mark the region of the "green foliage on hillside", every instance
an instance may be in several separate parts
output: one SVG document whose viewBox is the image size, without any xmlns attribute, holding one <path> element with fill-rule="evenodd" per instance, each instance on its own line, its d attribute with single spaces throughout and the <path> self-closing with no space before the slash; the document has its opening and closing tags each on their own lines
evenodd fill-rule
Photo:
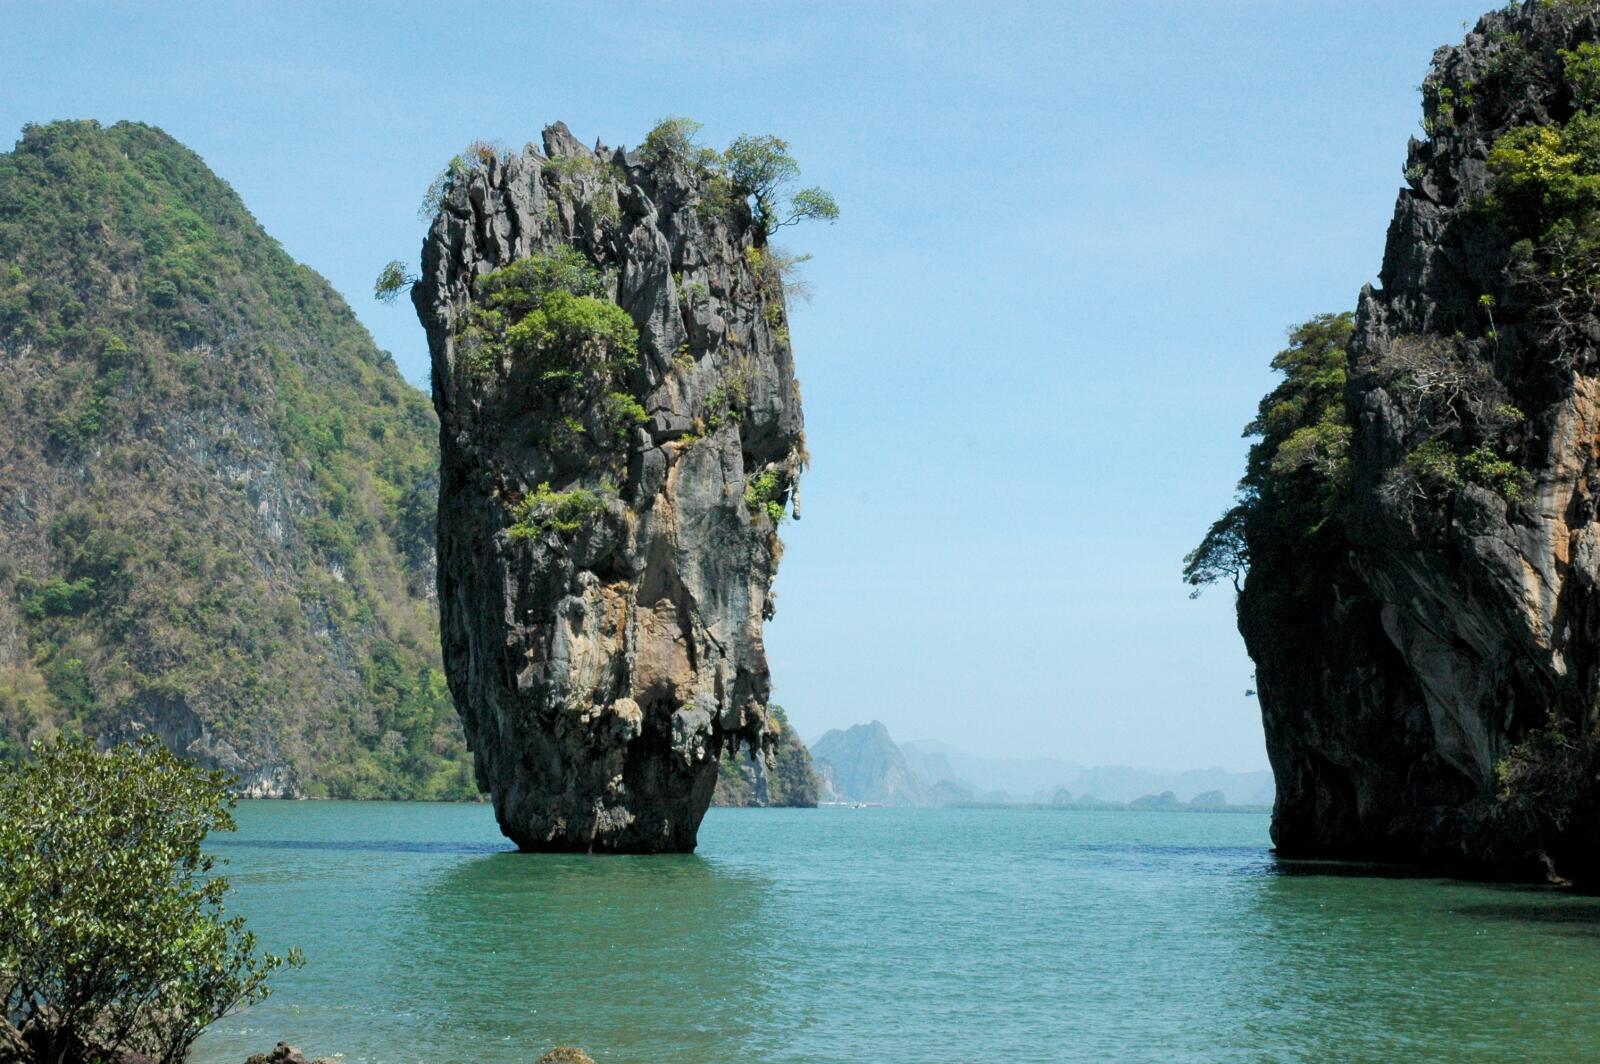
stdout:
<svg viewBox="0 0 1600 1064">
<path fill-rule="evenodd" d="M 426 399 L 406 383 L 325 280 L 289 258 L 197 156 L 160 131 L 143 125 L 66 122 L 27 128 L 15 151 L 0 157 L 0 532 L 9 546 L 0 562 L 0 735 L 9 746 L 54 733 L 120 735 L 134 719 L 177 737 L 200 729 L 246 758 L 286 761 L 307 793 L 360 797 L 462 797 L 472 793 L 469 762 L 441 675 L 430 594 L 438 427 Z"/>
</svg>

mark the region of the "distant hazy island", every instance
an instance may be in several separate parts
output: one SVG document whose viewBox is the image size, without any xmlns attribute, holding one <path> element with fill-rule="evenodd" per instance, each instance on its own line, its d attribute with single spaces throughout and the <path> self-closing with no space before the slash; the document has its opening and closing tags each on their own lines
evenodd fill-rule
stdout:
<svg viewBox="0 0 1600 1064">
<path fill-rule="evenodd" d="M 1269 771 L 1235 773 L 1217 768 L 1167 772 L 1118 766 L 1091 768 L 1049 758 L 987 758 L 971 755 L 934 741 L 896 743 L 880 721 L 826 732 L 811 747 L 821 804 L 856 804 L 913 807 L 1040 805 L 1071 808 L 1185 811 L 1270 811 L 1274 785 Z"/>
</svg>

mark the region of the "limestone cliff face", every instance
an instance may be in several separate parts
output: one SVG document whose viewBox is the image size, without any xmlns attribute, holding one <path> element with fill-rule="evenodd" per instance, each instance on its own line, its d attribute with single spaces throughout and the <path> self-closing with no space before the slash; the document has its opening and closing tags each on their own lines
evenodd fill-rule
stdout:
<svg viewBox="0 0 1600 1064">
<path fill-rule="evenodd" d="M 1600 366 L 1592 252 L 1550 247 L 1552 221 L 1564 208 L 1548 197 L 1519 222 L 1511 194 L 1506 160 L 1489 163 L 1492 148 L 1514 129 L 1558 131 L 1585 106 L 1567 52 L 1600 36 L 1593 4 L 1531 3 L 1486 16 L 1460 46 L 1439 50 L 1423 90 L 1428 140 L 1412 141 L 1378 287 L 1360 293 L 1345 401 L 1351 439 L 1345 542 L 1323 559 L 1280 555 L 1253 566 L 1239 601 L 1240 626 L 1258 668 L 1258 687 L 1277 784 L 1273 837 L 1283 854 L 1438 861 L 1522 874 L 1538 870 L 1545 855 L 1563 869 L 1583 870 L 1581 827 L 1568 812 L 1553 818 L 1534 801 L 1508 799 L 1496 770 L 1524 741 L 1554 726 L 1558 745 L 1592 735 L 1600 678 Z M 1585 207 L 1574 215 L 1579 237 L 1594 219 Z"/>
<path fill-rule="evenodd" d="M 772 746 L 762 623 L 773 611 L 772 581 L 781 551 L 776 528 L 795 489 L 803 458 L 803 427 L 778 268 L 745 204 L 690 161 L 583 146 L 560 123 L 543 131 L 543 152 L 485 153 L 458 168 L 423 249 L 423 274 L 412 295 L 431 344 L 434 404 L 441 420 L 439 579 L 445 668 L 475 756 L 480 786 L 491 793 L 502 829 L 523 849 L 646 852 L 691 850 L 715 784 L 720 752 L 738 744 L 763 752 Z M 595 298 L 625 310 L 638 339 L 613 343 L 603 365 L 594 360 L 602 342 L 567 344 L 549 285 L 506 313 L 526 327 L 501 347 L 479 342 L 495 273 L 519 261 L 597 277 Z M 559 347 L 567 369 L 551 369 Z M 592 304 L 586 320 L 605 320 Z"/>
<path fill-rule="evenodd" d="M 818 806 L 819 781 L 808 749 L 795 730 L 788 722 L 780 706 L 773 704 L 768 706 L 770 729 L 776 732 L 775 748 L 765 756 L 758 752 L 740 754 L 724 751 L 712 800 L 714 806 L 741 807 L 782 807 L 809 808 Z"/>
</svg>

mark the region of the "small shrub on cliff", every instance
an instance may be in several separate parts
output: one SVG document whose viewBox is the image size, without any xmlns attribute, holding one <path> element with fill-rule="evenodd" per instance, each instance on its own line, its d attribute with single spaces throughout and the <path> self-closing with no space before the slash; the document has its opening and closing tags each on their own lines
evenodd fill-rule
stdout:
<svg viewBox="0 0 1600 1064">
<path fill-rule="evenodd" d="M 539 308 L 545 295 L 554 291 L 563 291 L 575 296 L 601 297 L 605 290 L 605 277 L 576 248 L 563 246 L 550 253 L 537 253 L 516 261 L 479 279 L 476 286 L 479 303 L 515 318 Z"/>
<path fill-rule="evenodd" d="M 513 356 L 522 355 L 540 359 L 543 380 L 577 380 L 587 369 L 596 368 L 608 376 L 625 367 L 627 359 L 637 353 L 637 330 L 630 316 L 614 303 L 557 289 L 547 293 L 540 307 L 505 329 L 504 340 Z"/>
<path fill-rule="evenodd" d="M 1547 845 L 1578 823 L 1592 824 L 1597 801 L 1596 764 L 1600 749 L 1593 740 L 1580 737 L 1579 729 L 1567 723 L 1560 714 L 1552 711 L 1545 726 L 1531 732 L 1494 766 L 1500 799 L 1513 807 L 1528 812 L 1550 837 L 1542 840 Z"/>
<path fill-rule="evenodd" d="M 702 417 L 707 433 L 715 433 L 723 424 L 742 422 L 745 408 L 749 403 L 743 371 L 732 371 L 724 381 L 709 392 L 706 398 Z"/>
<path fill-rule="evenodd" d="M 1560 52 L 1566 78 L 1573 91 L 1574 101 L 1580 108 L 1590 108 L 1600 102 L 1600 45 L 1588 41 L 1580 43 L 1574 50 L 1564 50 Z"/>
<path fill-rule="evenodd" d="M 1489 442 L 1483 442 L 1463 456 L 1460 461 L 1461 472 L 1466 478 L 1495 492 L 1511 503 L 1520 502 L 1531 485 L 1531 476 L 1515 463 L 1499 454 Z"/>
<path fill-rule="evenodd" d="M 554 174 L 563 181 L 598 175 L 600 168 L 599 162 L 592 155 L 573 155 L 569 156 L 553 156 L 545 164 L 543 169 Z"/>
<path fill-rule="evenodd" d="M 1474 435 L 1499 432 L 1523 418 L 1520 411 L 1510 402 L 1504 385 L 1496 378 L 1491 362 L 1463 350 L 1459 342 L 1435 335 L 1408 335 L 1395 338 L 1379 364 L 1387 391 L 1402 407 L 1408 424 L 1427 426 L 1436 432 L 1463 429 Z"/>
<path fill-rule="evenodd" d="M 750 199 L 757 224 L 769 237 L 776 229 L 810 219 L 833 221 L 840 215 L 832 195 L 820 188 L 806 188 L 793 193 L 786 208 L 780 202 L 781 192 L 799 176 L 799 166 L 790 154 L 787 142 L 772 135 L 744 135 L 735 139 L 724 154 L 728 177 L 737 191 Z"/>
<path fill-rule="evenodd" d="M 1459 489 L 1464 482 L 1458 457 L 1444 440 L 1435 439 L 1424 442 L 1406 456 L 1405 467 L 1412 477 L 1426 490 L 1431 491 L 1441 489 L 1452 492 Z"/>
<path fill-rule="evenodd" d="M 1435 499 L 1451 496 L 1470 481 L 1494 492 L 1510 503 L 1520 502 L 1531 485 L 1531 476 L 1519 466 L 1499 453 L 1491 442 L 1484 441 L 1462 455 L 1441 438 L 1424 441 L 1406 456 L 1403 466 L 1393 470 L 1383 489 L 1386 497 L 1396 503 L 1406 500 Z"/>
<path fill-rule="evenodd" d="M 703 218 L 719 217 L 741 199 L 749 204 L 758 228 L 769 238 L 777 229 L 808 220 L 836 221 L 840 212 L 834 197 L 821 187 L 808 187 L 789 193 L 786 204 L 782 198 L 801 172 L 785 140 L 771 135 L 740 135 L 721 154 L 694 142 L 702 124 L 680 115 L 663 119 L 648 133 L 639 151 L 643 159 L 652 165 L 679 164 L 698 171 L 706 181 L 697 209 Z"/>
<path fill-rule="evenodd" d="M 441 211 L 444 200 L 457 181 L 469 171 L 467 160 L 463 155 L 456 155 L 451 158 L 435 177 L 426 190 L 417 212 L 419 221 L 430 221 Z"/>
<path fill-rule="evenodd" d="M 196 770 L 152 740 L 98 754 L 89 745 L 61 740 L 35 747 L 33 760 L 0 768 L 0 987 L 6 1009 L 0 1032 L 27 1059 L 45 1064 L 137 1054 L 165 1064 L 181 1061 L 205 1026 L 229 1012 L 267 997 L 269 976 L 284 964 L 299 965 L 297 950 L 284 957 L 258 953 L 241 917 L 223 918 L 223 902 L 229 887 L 200 848 L 209 831 L 234 829 L 224 777 Z"/>
<path fill-rule="evenodd" d="M 1488 161 L 1493 191 L 1491 208 L 1519 235 L 1534 235 L 1558 219 L 1590 211 L 1600 202 L 1600 153 L 1596 153 L 1597 139 L 1596 121 L 1588 115 L 1578 115 L 1564 128 L 1540 125 L 1513 128 L 1494 142 Z"/>
<path fill-rule="evenodd" d="M 462 336 L 467 368 L 475 375 L 486 375 L 505 357 L 530 360 L 546 382 L 576 382 L 586 377 L 613 380 L 637 357 L 638 332 L 629 314 L 602 296 L 607 287 L 606 278 L 575 249 L 564 246 L 553 253 L 531 255 L 480 278 L 477 284 L 478 305 L 468 314 Z"/>
<path fill-rule="evenodd" d="M 784 514 L 784 504 L 782 498 L 785 488 L 780 474 L 774 470 L 766 470 L 752 477 L 748 480 L 744 499 L 747 509 L 753 514 L 765 513 L 774 523 L 780 521 Z"/>
<path fill-rule="evenodd" d="M 659 166 L 675 162 L 704 169 L 715 168 L 722 158 L 715 150 L 696 144 L 695 139 L 704 125 L 694 120 L 683 116 L 668 116 L 650 130 L 640 148 L 640 156 L 649 164 Z"/>
<path fill-rule="evenodd" d="M 1232 582 L 1236 591 L 1241 589 L 1241 580 L 1249 568 L 1249 544 L 1246 527 L 1249 510 L 1246 503 L 1240 502 L 1232 507 L 1208 529 L 1199 545 L 1184 557 L 1183 577 L 1191 587 L 1190 598 L 1198 597 L 1205 588 L 1225 578 Z"/>
<path fill-rule="evenodd" d="M 619 442 L 625 441 L 630 430 L 650 422 L 649 414 L 634 396 L 625 392 L 611 392 L 605 398 L 603 412 L 606 423 Z"/>
<path fill-rule="evenodd" d="M 452 157 L 430 184 L 418 209 L 418 220 L 429 221 L 442 209 L 444 202 L 454 187 L 473 172 L 497 161 L 503 163 L 508 162 L 515 155 L 503 142 L 480 139 L 472 142 L 463 152 Z"/>
<path fill-rule="evenodd" d="M 381 269 L 374 283 L 374 298 L 384 303 L 393 303 L 399 295 L 417 281 L 417 278 L 409 274 L 401 260 L 392 260 Z"/>
<path fill-rule="evenodd" d="M 563 492 L 554 492 L 548 483 L 541 483 L 538 488 L 524 496 L 513 510 L 514 522 L 508 530 L 512 540 L 523 540 L 536 537 L 547 531 L 553 530 L 564 535 L 573 535 L 580 531 L 586 522 L 604 511 L 605 505 L 603 498 L 596 492 L 581 487 Z"/>
<path fill-rule="evenodd" d="M 1570 362 L 1573 352 L 1591 347 L 1581 319 L 1600 311 L 1596 290 L 1600 280 L 1600 113 L 1583 109 L 1562 126 L 1532 125 L 1513 128 L 1495 141 L 1489 156 L 1490 192 L 1482 204 L 1514 240 L 1511 272 L 1547 333 L 1547 345 L 1560 352 L 1558 362 Z M 1586 53 L 1569 53 L 1568 74 L 1575 82 L 1574 92 L 1581 98 L 1593 92 L 1600 75 L 1600 53 L 1593 49 Z"/>
</svg>

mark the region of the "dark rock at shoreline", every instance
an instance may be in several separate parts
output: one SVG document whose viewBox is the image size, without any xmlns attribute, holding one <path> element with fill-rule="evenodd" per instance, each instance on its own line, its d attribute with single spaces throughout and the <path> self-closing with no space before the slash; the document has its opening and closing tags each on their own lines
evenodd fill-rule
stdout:
<svg viewBox="0 0 1600 1064">
<path fill-rule="evenodd" d="M 271 1052 L 251 1056 L 244 1064 L 338 1064 L 333 1058 L 319 1058 L 313 1062 L 297 1049 L 284 1042 L 279 1042 Z"/>
<path fill-rule="evenodd" d="M 1239 626 L 1253 660 L 1277 792 L 1272 834 L 1283 856 L 1425 862 L 1533 878 L 1545 877 L 1547 855 L 1564 867 L 1595 867 L 1593 772 L 1573 771 L 1575 799 L 1559 806 L 1554 785 L 1516 799 L 1503 789 L 1496 769 L 1541 733 L 1552 750 L 1589 741 L 1600 680 L 1600 368 L 1596 307 L 1557 306 L 1542 274 L 1525 269 L 1541 251 L 1515 249 L 1516 231 L 1490 204 L 1490 149 L 1513 129 L 1554 134 L 1579 107 L 1565 68 L 1569 51 L 1600 38 L 1600 18 L 1591 5 L 1529 2 L 1486 15 L 1459 46 L 1440 49 L 1422 89 L 1428 140 L 1412 140 L 1384 256 L 1380 286 L 1360 293 L 1343 404 L 1351 434 L 1344 538 L 1317 558 L 1296 547 L 1250 542 L 1250 570 L 1238 602 Z M 1496 460 L 1504 491 L 1474 474 L 1419 461 L 1431 454 Z"/>
<path fill-rule="evenodd" d="M 776 732 L 775 747 L 764 755 L 759 751 L 723 752 L 711 805 L 729 807 L 775 807 L 808 808 L 818 805 L 820 781 L 814 769 L 810 752 L 778 705 L 769 707 L 769 722 Z"/>
<path fill-rule="evenodd" d="M 596 1064 L 595 1060 L 583 1050 L 575 1047 L 558 1046 L 540 1058 L 535 1064 Z"/>
</svg>

